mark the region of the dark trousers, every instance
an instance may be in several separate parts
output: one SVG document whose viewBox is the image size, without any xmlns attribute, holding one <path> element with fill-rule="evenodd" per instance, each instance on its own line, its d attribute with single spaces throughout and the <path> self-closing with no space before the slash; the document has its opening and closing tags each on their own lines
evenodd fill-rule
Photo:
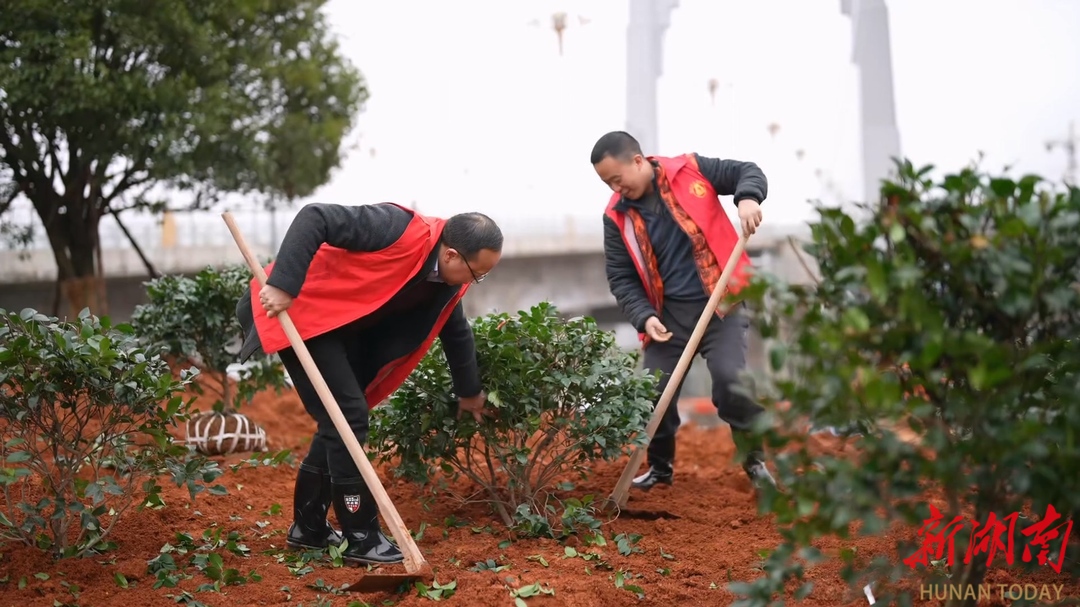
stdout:
<svg viewBox="0 0 1080 607">
<path fill-rule="evenodd" d="M 339 329 L 305 341 L 307 349 L 329 388 L 351 430 L 361 445 L 365 443 L 369 426 L 368 405 L 363 389 L 374 375 L 374 366 L 366 354 L 363 336 L 354 331 Z M 292 348 L 280 351 L 280 357 L 306 410 L 317 422 L 317 430 L 312 440 L 310 449 L 301 466 L 310 470 L 329 471 L 333 484 L 350 484 L 361 479 L 359 471 L 313 385 Z"/>
<path fill-rule="evenodd" d="M 742 304 L 737 304 L 723 318 L 713 317 L 698 346 L 698 351 L 706 361 L 712 382 L 712 397 L 720 418 L 730 425 L 734 438 L 744 456 L 762 450 L 758 444 L 752 444 L 740 432 L 749 429 L 756 416 L 763 412 L 763 408 L 752 400 L 732 389 L 738 382 L 738 374 L 746 366 L 749 320 L 744 314 Z M 658 388 L 662 395 L 707 302 L 667 301 L 661 320 L 672 336 L 667 342 L 652 342 L 644 352 L 644 366 L 649 371 L 662 370 L 663 376 Z M 648 448 L 649 465 L 662 469 L 670 469 L 675 459 L 675 437 L 681 422 L 677 405 L 682 386 L 680 384 Z"/>
</svg>

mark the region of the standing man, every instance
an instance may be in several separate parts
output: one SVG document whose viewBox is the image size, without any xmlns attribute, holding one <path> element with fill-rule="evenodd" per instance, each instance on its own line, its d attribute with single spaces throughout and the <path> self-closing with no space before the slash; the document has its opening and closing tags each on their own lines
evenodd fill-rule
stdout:
<svg viewBox="0 0 1080 607">
<path fill-rule="evenodd" d="M 756 164 L 687 154 L 675 157 L 644 157 L 639 143 L 627 132 L 617 131 L 602 135 L 592 150 L 591 161 L 599 177 L 614 191 L 603 219 L 606 272 L 611 291 L 627 320 L 638 330 L 643 343 L 645 368 L 664 372 L 659 389 L 663 392 L 739 238 L 720 204 L 719 195 L 733 195 L 744 234 L 753 234 L 761 221 L 760 203 L 767 197 L 767 178 Z M 711 320 L 697 350 L 705 358 L 712 379 L 714 403 L 720 418 L 729 423 L 746 472 L 755 486 L 775 483 L 764 463 L 763 444 L 751 442 L 745 433 L 764 408 L 733 389 L 746 362 L 748 318 L 743 314 L 741 301 Z M 678 406 L 669 406 L 648 448 L 649 471 L 634 479 L 633 486 L 646 491 L 658 483 L 672 484 L 676 433 L 680 423 Z M 729 283 L 728 293 L 737 294 L 748 280 L 749 258 L 744 252 Z M 671 403 L 678 403 L 680 385 Z"/>
<path fill-rule="evenodd" d="M 471 284 L 481 282 L 500 260 L 503 236 L 497 224 L 480 213 L 457 214 L 448 220 L 427 217 L 393 203 L 361 206 L 312 204 L 302 208 L 286 233 L 275 262 L 267 265 L 268 283 L 260 291 L 255 281 L 237 304 L 237 314 L 247 336 L 240 352 L 242 362 L 259 350 L 279 354 L 306 409 L 317 423 L 317 430 L 299 470 L 294 489 L 294 518 L 286 540 L 291 548 L 323 548 L 349 541 L 342 558 L 353 563 L 378 564 L 402 562 L 402 553 L 380 530 L 377 504 L 275 316 L 287 310 L 356 438 L 363 445 L 368 431 L 368 412 L 398 388 L 422 359 L 437 336 L 441 338 L 461 412 L 469 412 L 479 421 L 486 411 L 471 328 L 460 303 Z M 342 529 L 340 536 L 325 519 L 331 503 Z"/>
</svg>

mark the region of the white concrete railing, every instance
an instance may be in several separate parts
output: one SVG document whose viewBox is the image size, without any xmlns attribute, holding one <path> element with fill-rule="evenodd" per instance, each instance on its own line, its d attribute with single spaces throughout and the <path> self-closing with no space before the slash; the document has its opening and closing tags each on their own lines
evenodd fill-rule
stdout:
<svg viewBox="0 0 1080 607">
<path fill-rule="evenodd" d="M 172 242 L 167 247 L 161 217 L 134 213 L 122 216 L 122 221 L 146 255 L 161 273 L 190 272 L 231 259 L 240 260 L 233 241 L 218 211 L 173 213 Z M 602 220 L 598 214 L 557 216 L 524 216 L 497 219 L 505 235 L 504 256 L 523 257 L 579 253 L 600 253 L 602 249 Z M 34 238 L 29 250 L 19 251 L 0 245 L 0 284 L 47 281 L 54 280 L 56 275 L 55 261 L 42 226 L 34 217 Z M 298 209 L 275 212 L 248 209 L 231 211 L 248 243 L 260 257 L 269 257 L 278 247 Z M 102 219 L 100 230 L 104 267 L 108 276 L 133 276 L 145 273 L 144 265 L 113 216 Z M 799 235 L 805 233 L 805 227 L 782 226 L 765 226 L 751 241 L 749 249 L 769 248 L 779 239 L 793 233 Z M 9 217 L 16 221 L 30 218 Z"/>
<path fill-rule="evenodd" d="M 602 234 L 602 223 L 600 214 L 589 215 L 497 217 L 509 247 L 525 246 L 524 251 L 533 249 L 523 243 L 544 243 L 542 247 L 564 252 L 563 244 L 578 247 L 591 241 L 597 243 L 588 250 L 600 250 Z M 173 212 L 172 217 L 175 241 L 170 248 L 184 249 L 211 246 L 234 246 L 232 239 L 220 216 L 220 211 Z M 250 244 L 276 249 L 300 208 L 292 208 L 273 212 L 262 209 L 239 209 L 230 211 Z M 147 251 L 163 248 L 165 233 L 160 215 L 153 216 L 143 213 L 131 212 L 120 216 L 122 221 L 141 248 Z M 103 250 L 128 248 L 132 245 L 114 217 L 110 215 L 102 219 L 99 233 Z M 32 249 L 49 249 L 43 225 L 31 209 L 21 209 L 18 214 L 13 213 L 7 217 L 15 224 L 31 223 L 33 231 Z M 11 248 L 0 242 L 0 253 Z"/>
</svg>

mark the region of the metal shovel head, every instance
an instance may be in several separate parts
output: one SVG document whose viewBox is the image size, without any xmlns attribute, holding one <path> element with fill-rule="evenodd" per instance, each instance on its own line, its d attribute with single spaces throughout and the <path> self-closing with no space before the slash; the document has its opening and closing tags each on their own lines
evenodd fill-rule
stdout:
<svg viewBox="0 0 1080 607">
<path fill-rule="evenodd" d="M 609 496 L 594 503 L 597 509 L 603 512 L 612 512 L 619 513 L 625 508 L 627 499 L 624 495 L 623 500 L 624 504 L 620 505 L 614 496 L 610 495 Z"/>
<path fill-rule="evenodd" d="M 365 575 L 357 582 L 345 588 L 346 592 L 368 593 L 372 592 L 395 591 L 405 584 L 410 586 L 419 581 L 431 584 L 434 580 L 434 573 L 428 565 L 415 572 L 391 573 L 379 573 L 371 572 Z"/>
<path fill-rule="evenodd" d="M 604 500 L 598 502 L 598 509 L 606 513 L 611 513 L 620 518 L 647 520 L 670 519 L 671 520 L 682 518 L 666 510 L 653 510 L 634 508 L 629 507 L 625 504 L 620 506 L 615 499 L 610 496 Z"/>
</svg>

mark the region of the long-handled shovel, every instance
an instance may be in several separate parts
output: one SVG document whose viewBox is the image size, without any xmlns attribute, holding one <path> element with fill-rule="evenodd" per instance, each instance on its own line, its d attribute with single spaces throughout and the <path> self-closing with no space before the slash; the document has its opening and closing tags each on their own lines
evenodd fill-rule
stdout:
<svg viewBox="0 0 1080 607">
<path fill-rule="evenodd" d="M 745 249 L 747 238 L 745 233 L 736 244 L 681 356 L 673 372 L 645 430 L 647 438 L 646 444 L 635 448 L 628 463 L 609 498 L 610 502 L 616 504 L 620 509 L 626 507 L 628 492 L 635 474 L 643 462 L 648 444 L 652 439 L 698 348 L 700 342 L 709 323 L 712 319 L 741 257 Z"/>
<path fill-rule="evenodd" d="M 379 509 L 387 520 L 393 537 L 403 553 L 406 574 L 369 573 L 345 590 L 354 592 L 368 592 L 394 589 L 405 583 L 420 581 L 431 582 L 434 578 L 433 571 L 424 558 L 385 490 L 364 451 L 349 426 L 287 312 L 283 311 L 277 315 L 285 333 L 310 380 L 315 388 L 363 478 L 375 499 Z M 248 265 L 260 284 L 265 285 L 267 278 L 265 272 L 246 243 L 230 213 L 225 211 L 222 215 Z"/>
</svg>

